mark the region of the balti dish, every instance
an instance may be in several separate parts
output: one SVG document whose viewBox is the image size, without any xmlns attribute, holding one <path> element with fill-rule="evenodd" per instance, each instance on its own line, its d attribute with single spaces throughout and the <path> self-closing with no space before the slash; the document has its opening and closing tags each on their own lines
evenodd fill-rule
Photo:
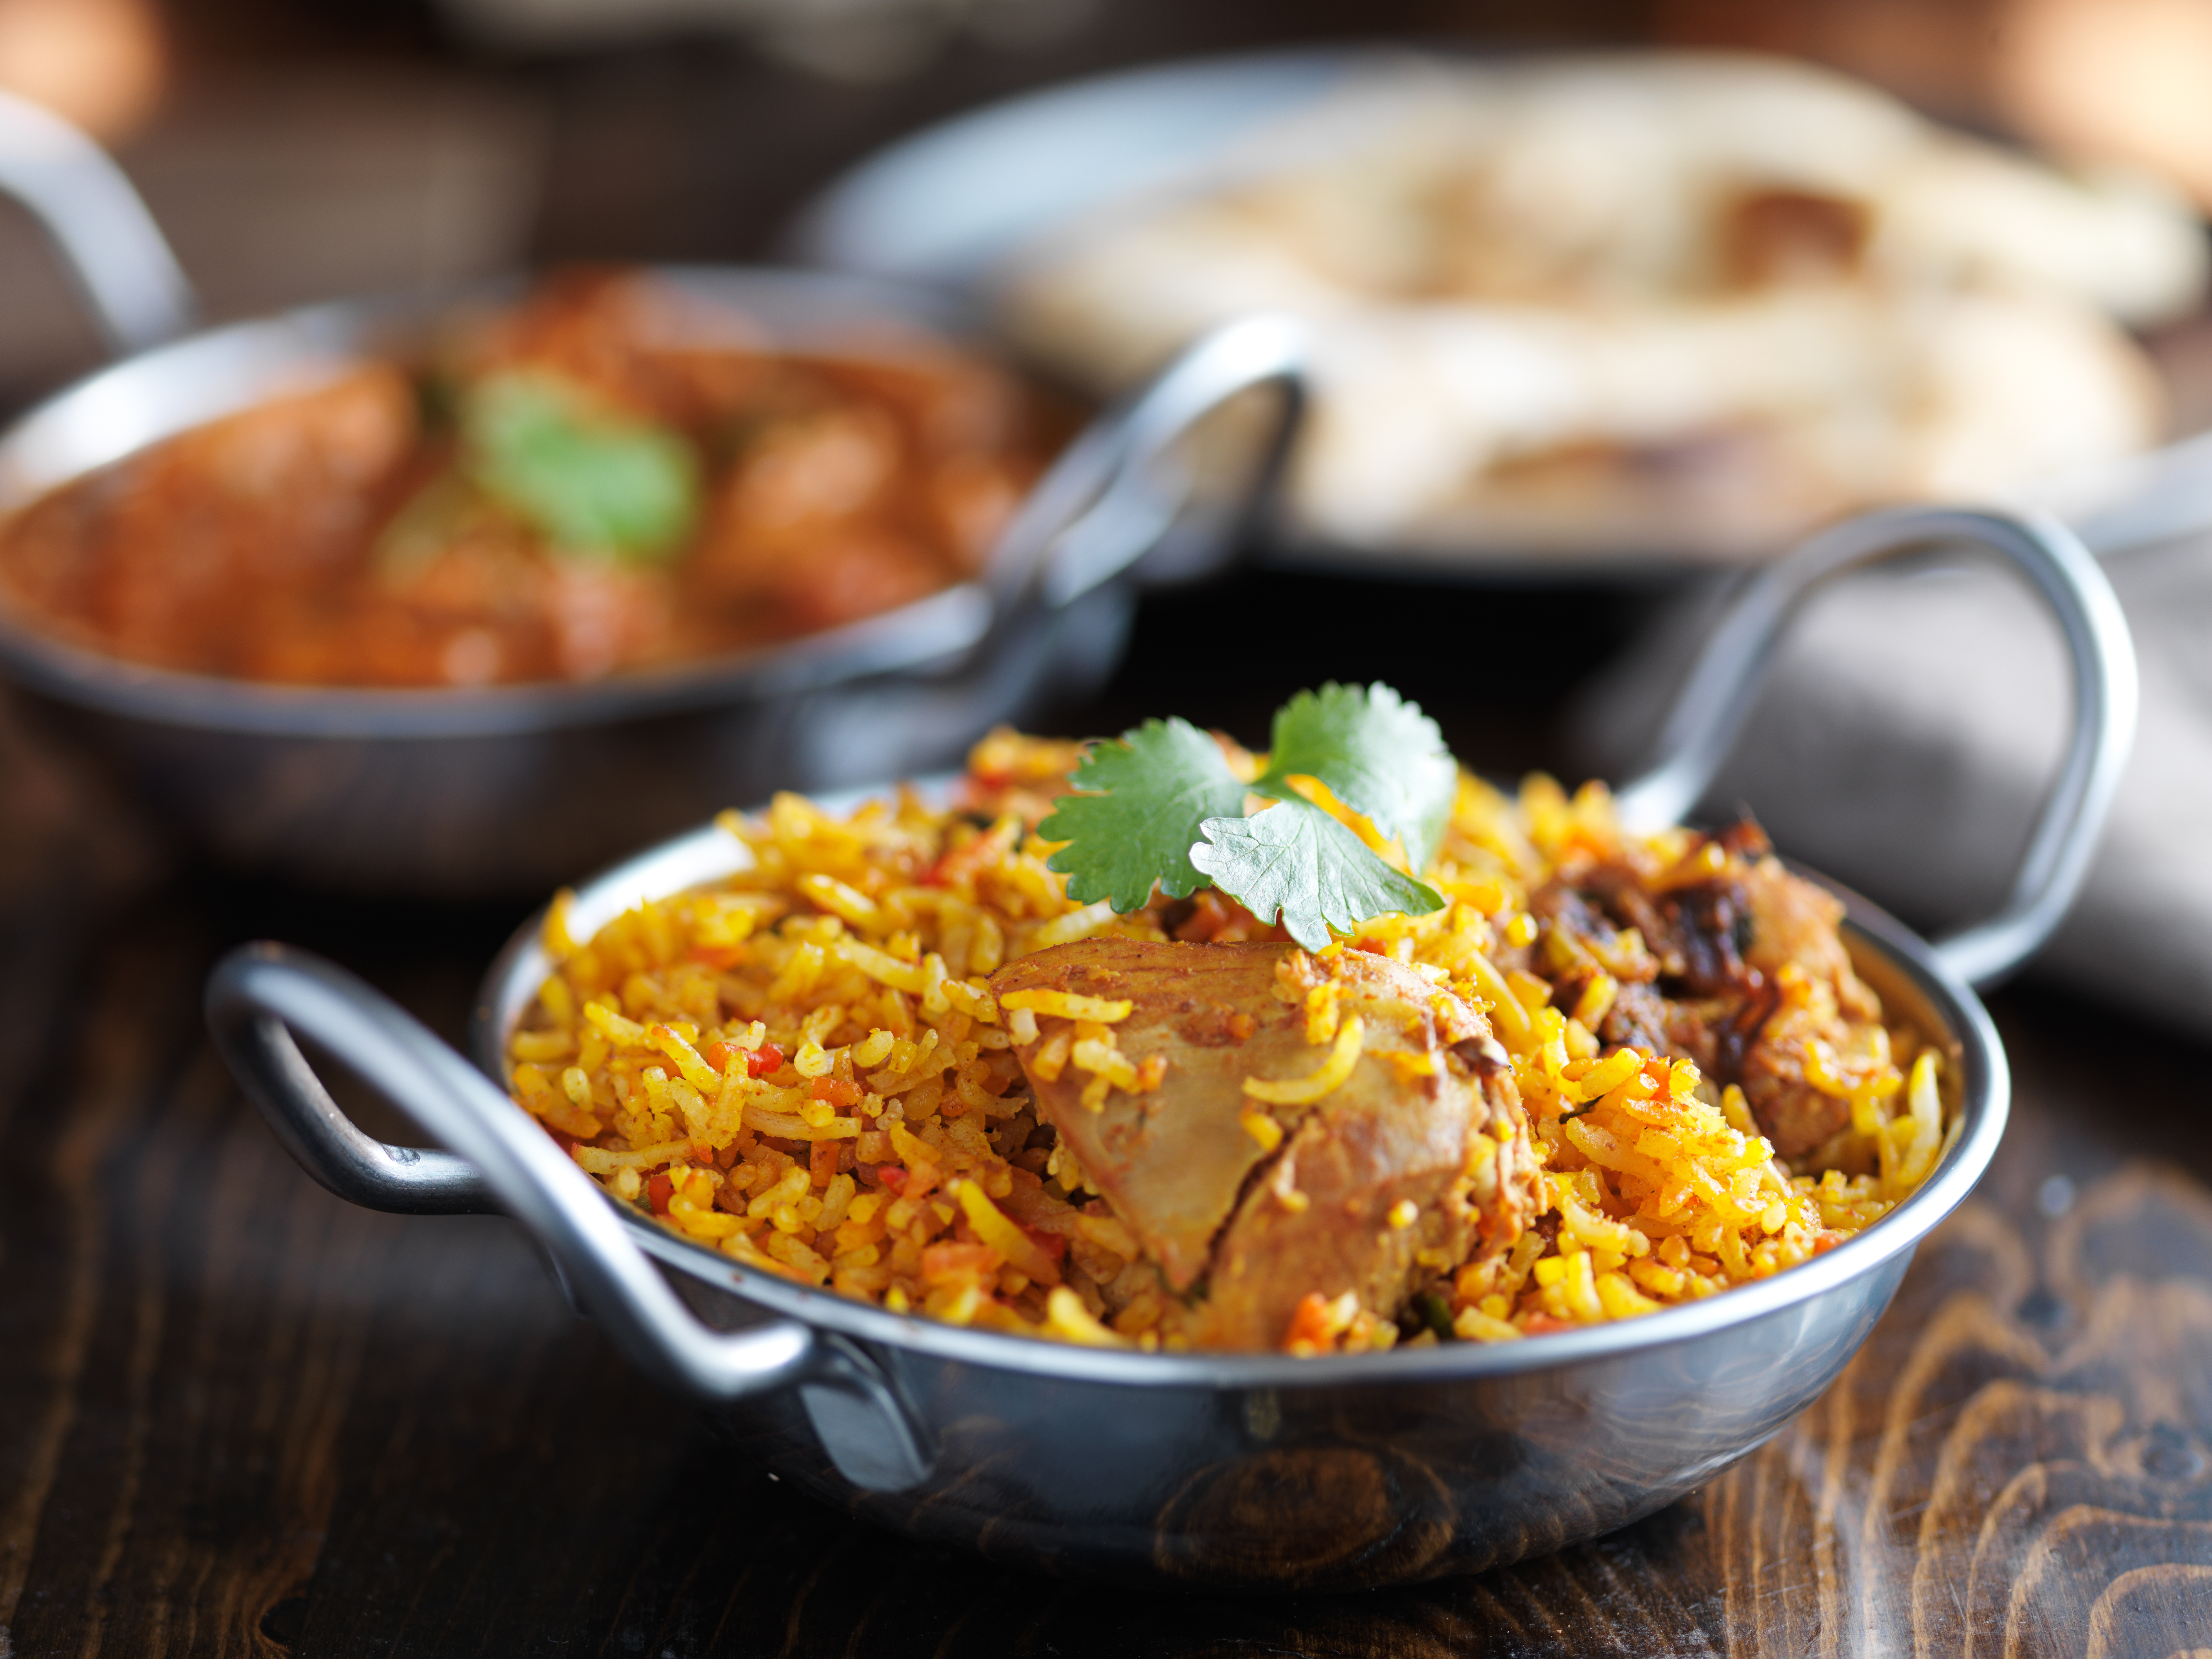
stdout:
<svg viewBox="0 0 2212 1659">
<path fill-rule="evenodd" d="M 1927 1177 L 1957 1130 L 1955 1059 L 1910 1027 L 1889 1024 L 1838 938 L 1839 902 L 1776 861 L 1755 826 L 1627 835 L 1598 785 L 1571 794 L 1539 776 L 1511 797 L 1462 773 L 1428 876 L 1443 909 L 1375 917 L 1310 951 L 1213 887 L 1125 913 L 1073 900 L 1036 827 L 1066 791 L 1082 746 L 998 732 L 981 743 L 946 805 L 907 790 L 840 818 L 787 794 L 757 817 L 725 815 L 755 866 L 721 884 L 639 906 L 588 939 L 571 938 L 557 899 L 544 929 L 556 968 L 508 1046 L 511 1093 L 612 1195 L 738 1262 L 891 1309 L 978 1328 L 1092 1344 L 1324 1353 L 1446 1340 L 1508 1341 L 1643 1315 L 1784 1271 L 1877 1222 Z M 1310 794 L 1384 858 L 1403 853 L 1315 785 Z M 1261 762 L 1222 738 L 1228 763 L 1251 778 Z"/>
</svg>

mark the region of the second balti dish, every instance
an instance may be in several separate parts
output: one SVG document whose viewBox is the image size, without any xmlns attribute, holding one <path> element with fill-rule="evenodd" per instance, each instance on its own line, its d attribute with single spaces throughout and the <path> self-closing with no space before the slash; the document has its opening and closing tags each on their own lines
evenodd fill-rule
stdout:
<svg viewBox="0 0 2212 1659">
<path fill-rule="evenodd" d="M 558 967 L 509 1044 L 513 1093 L 613 1194 L 743 1262 L 891 1308 L 990 1328 L 1096 1344 L 1344 1352 L 1443 1340 L 1506 1340 L 1642 1314 L 1786 1270 L 1881 1218 L 1936 1167 L 1957 1083 L 1952 1056 L 1911 1027 L 1888 1024 L 1838 940 L 1839 903 L 1773 860 L 1757 828 L 1627 833 L 1601 786 L 1570 794 L 1541 776 L 1508 796 L 1455 767 L 1431 722 L 1384 688 L 1323 687 L 1280 710 L 1266 757 L 1170 720 L 1091 747 L 994 732 L 947 793 L 903 792 L 842 817 L 787 794 L 758 817 L 725 816 L 753 867 L 717 888 L 645 903 L 581 940 L 555 903 L 544 941 Z"/>
</svg>

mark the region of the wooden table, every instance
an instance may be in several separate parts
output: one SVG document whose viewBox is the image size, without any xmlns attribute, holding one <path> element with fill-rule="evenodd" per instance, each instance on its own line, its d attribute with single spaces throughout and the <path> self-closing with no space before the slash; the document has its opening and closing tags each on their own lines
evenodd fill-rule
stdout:
<svg viewBox="0 0 2212 1659">
<path fill-rule="evenodd" d="M 2208 1053 L 2066 996 L 2021 988 L 1993 1000 L 2019 1078 L 2012 1133 L 1981 1192 L 1923 1251 L 1894 1309 L 1832 1393 L 1769 1446 L 1685 1502 L 1613 1537 L 1509 1571 L 1366 1598 L 1146 1597 L 1026 1577 L 881 1535 L 770 1482 L 568 1313 L 516 1230 L 497 1218 L 400 1220 L 349 1208 L 301 1175 L 241 1100 L 202 1034 L 198 989 L 213 957 L 238 939 L 277 935 L 337 956 L 456 1037 L 476 979 L 520 908 L 454 910 L 306 897 L 178 864 L 115 805 L 0 724 L 0 1656 L 568 1652 L 623 1655 L 2169 1655 L 2212 1647 L 2212 1141 L 2201 1112 Z M 1219 603 L 1344 622 L 1343 673 L 1362 672 L 1363 605 L 1436 612 L 1435 629 L 1462 626 L 1468 606 L 1541 620 L 1542 596 L 1370 595 L 1307 580 L 1151 605 L 1130 671 L 1071 726 L 1092 730 L 1169 708 L 1243 726 L 1285 690 L 1255 657 L 1181 648 Z M 1437 704 L 1463 753 L 1517 766 L 1547 741 L 1540 715 L 1441 672 L 1407 684 Z"/>
</svg>

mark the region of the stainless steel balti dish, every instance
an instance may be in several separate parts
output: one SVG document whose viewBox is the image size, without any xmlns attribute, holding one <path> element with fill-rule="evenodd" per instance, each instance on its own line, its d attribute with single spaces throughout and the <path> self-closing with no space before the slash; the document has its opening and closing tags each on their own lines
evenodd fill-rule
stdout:
<svg viewBox="0 0 2212 1659">
<path fill-rule="evenodd" d="M 1972 986 L 2010 971 L 2049 933 L 2077 884 L 2130 744 L 2136 703 L 2134 657 L 2118 605 L 2093 561 L 2053 521 L 1941 511 L 1880 515 L 1829 532 L 1754 580 L 1715 636 L 1672 719 L 1668 761 L 1621 793 L 1624 817 L 1649 827 L 1692 807 L 1724 750 L 1778 630 L 1810 586 L 1832 574 L 1939 544 L 1981 543 L 2027 574 L 2063 621 L 2077 681 L 2073 741 L 2009 905 L 1991 921 L 1934 945 L 1850 895 L 1845 938 L 1856 967 L 1892 1012 L 1956 1044 L 1963 1079 L 1961 1135 L 1923 1187 L 1889 1217 L 1813 1261 L 1743 1288 L 1624 1322 L 1491 1346 L 1462 1343 L 1332 1358 L 1103 1352 L 935 1324 L 752 1273 L 612 1203 L 502 1091 L 505 1041 L 550 969 L 533 921 L 490 969 L 475 1018 L 472 1065 L 365 984 L 329 964 L 274 944 L 244 947 L 219 966 L 207 995 L 214 1035 L 278 1136 L 313 1177 L 349 1200 L 392 1212 L 510 1213 L 541 1243 L 574 1298 L 642 1369 L 696 1399 L 764 1465 L 832 1504 L 908 1534 L 1034 1568 L 1145 1582 L 1261 1589 L 1371 1587 L 1486 1568 L 1601 1534 L 1662 1507 L 1762 1443 L 1826 1389 L 1887 1308 L 1918 1245 L 1980 1178 L 2002 1134 L 2010 1093 L 2005 1053 Z M 708 828 L 647 851 L 580 888 L 568 926 L 585 935 L 642 898 L 731 874 L 750 856 L 734 838 Z M 448 1150 L 401 1150 L 371 1140 L 340 1114 L 295 1044 L 295 1031 L 359 1074 Z"/>
<path fill-rule="evenodd" d="M 1246 504 L 1265 489 L 1298 409 L 1299 346 L 1291 330 L 1260 321 L 1212 336 L 1076 440 L 1018 511 L 977 579 L 825 632 L 667 671 L 466 691 L 280 686 L 163 671 L 67 646 L 0 610 L 0 672 L 82 744 L 104 754 L 158 812 L 223 860 L 267 872 L 361 889 L 438 893 L 535 892 L 728 804 L 781 788 L 831 789 L 954 760 L 984 728 L 1095 688 L 1119 661 L 1133 605 L 1132 565 L 1192 574 L 1229 555 Z M 334 380 L 369 357 L 409 356 L 461 319 L 515 295 L 519 283 L 340 302 L 193 334 L 185 282 L 143 206 L 98 148 L 42 112 L 0 93 L 0 188 L 33 210 L 64 254 L 110 343 L 131 356 L 46 401 L 0 436 L 0 515 L 189 427 Z M 848 356 L 888 329 L 969 335 L 959 313 L 923 291 L 828 274 L 693 266 L 655 271 L 664 283 L 746 315 L 783 349 Z M 1194 465 L 1188 442 L 1202 425 L 1218 452 L 1214 410 L 1265 387 L 1273 407 L 1233 428 L 1231 465 Z"/>
</svg>

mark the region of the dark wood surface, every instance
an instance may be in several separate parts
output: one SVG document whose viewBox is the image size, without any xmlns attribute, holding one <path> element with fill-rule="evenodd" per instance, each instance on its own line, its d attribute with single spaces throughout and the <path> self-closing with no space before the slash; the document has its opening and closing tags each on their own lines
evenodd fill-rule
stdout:
<svg viewBox="0 0 2212 1659">
<path fill-rule="evenodd" d="M 476 979 L 521 907 L 436 909 L 293 894 L 193 866 L 15 726 L 0 724 L 0 1656 L 220 1654 L 1000 1655 L 2173 1655 L 2212 1644 L 2212 1139 L 2203 1115 L 2209 1054 L 2068 996 L 2028 986 L 1994 999 L 2020 1083 L 2013 1128 L 1990 1179 L 1921 1255 L 1896 1306 L 1834 1390 L 1779 1439 L 1685 1502 L 1613 1537 L 1507 1571 L 1365 1598 L 1146 1597 L 1026 1577 L 878 1534 L 778 1486 L 713 1440 L 690 1410 L 631 1373 L 592 1327 L 570 1316 L 516 1231 L 501 1219 L 398 1219 L 348 1208 L 296 1171 L 239 1096 L 203 1036 L 197 1005 L 206 966 L 231 941 L 272 934 L 328 951 L 457 1036 Z M 1189 646 L 1226 611 L 1273 631 L 1298 613 L 1340 626 L 1347 673 L 1385 617 L 1325 581 L 1246 583 L 1149 605 L 1131 667 L 1100 702 L 1066 717 L 1088 730 L 1168 706 L 1242 726 L 1297 671 Z M 1495 766 L 1543 757 L 1543 708 L 1488 693 L 1498 682 L 1470 662 L 1424 686 L 1464 750 Z M 1542 596 L 1401 592 L 1437 629 L 1541 620 Z"/>
</svg>

